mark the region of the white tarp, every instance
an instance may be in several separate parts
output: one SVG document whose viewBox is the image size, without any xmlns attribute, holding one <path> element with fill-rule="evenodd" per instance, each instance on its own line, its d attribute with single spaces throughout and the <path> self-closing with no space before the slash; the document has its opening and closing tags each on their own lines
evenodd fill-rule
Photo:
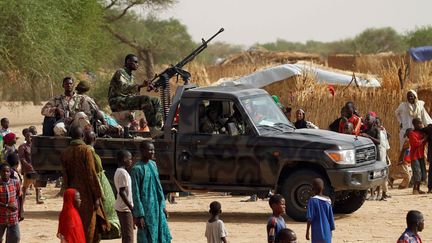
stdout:
<svg viewBox="0 0 432 243">
<path fill-rule="evenodd" d="M 323 69 L 313 65 L 300 63 L 295 64 L 285 64 L 265 69 L 237 79 L 221 79 L 211 85 L 229 86 L 239 84 L 245 84 L 256 88 L 260 88 L 279 81 L 287 79 L 295 75 L 302 75 L 307 73 L 313 76 L 317 82 L 338 85 L 347 85 L 352 81 L 352 76 Z M 356 75 L 357 85 L 365 87 L 380 87 L 380 82 L 374 77 L 362 77 Z"/>
</svg>

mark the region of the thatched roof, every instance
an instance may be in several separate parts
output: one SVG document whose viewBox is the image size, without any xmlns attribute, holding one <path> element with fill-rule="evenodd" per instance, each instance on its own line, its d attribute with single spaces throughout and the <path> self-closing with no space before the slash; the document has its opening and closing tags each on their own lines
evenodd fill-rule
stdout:
<svg viewBox="0 0 432 243">
<path fill-rule="evenodd" d="M 303 60 L 313 61 L 319 63 L 323 62 L 318 54 L 312 54 L 297 52 L 279 52 L 267 51 L 263 49 L 255 49 L 253 50 L 247 51 L 237 54 L 231 56 L 226 59 L 219 64 L 223 66 L 226 65 L 240 64 L 257 63 L 278 63 L 283 64 L 290 63 L 294 63 L 298 61 Z"/>
</svg>

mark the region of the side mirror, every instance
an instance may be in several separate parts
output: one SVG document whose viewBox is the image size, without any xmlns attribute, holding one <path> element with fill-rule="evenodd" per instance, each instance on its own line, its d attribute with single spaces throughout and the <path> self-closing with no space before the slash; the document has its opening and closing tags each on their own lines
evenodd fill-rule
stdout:
<svg viewBox="0 0 432 243">
<path fill-rule="evenodd" d="M 239 135 L 238 129 L 237 128 L 234 123 L 228 123 L 227 126 L 228 130 L 228 134 L 231 136 L 235 136 Z"/>
</svg>

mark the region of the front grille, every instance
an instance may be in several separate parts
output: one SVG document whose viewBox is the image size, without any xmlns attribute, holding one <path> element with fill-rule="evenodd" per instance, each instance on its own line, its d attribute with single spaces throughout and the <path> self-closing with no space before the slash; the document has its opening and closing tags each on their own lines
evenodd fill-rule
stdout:
<svg viewBox="0 0 432 243">
<path fill-rule="evenodd" d="M 375 146 L 370 146 L 372 147 L 361 148 L 356 150 L 356 163 L 364 163 L 370 161 L 376 160 L 376 150 Z"/>
</svg>

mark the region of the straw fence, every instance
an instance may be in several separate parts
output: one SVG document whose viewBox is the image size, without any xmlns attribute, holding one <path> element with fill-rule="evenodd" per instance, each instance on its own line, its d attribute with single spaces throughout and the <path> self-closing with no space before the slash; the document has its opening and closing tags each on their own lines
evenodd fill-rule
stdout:
<svg viewBox="0 0 432 243">
<path fill-rule="evenodd" d="M 424 100 L 427 104 L 426 107 L 430 113 L 432 106 L 432 63 L 412 65 L 411 72 L 415 72 L 415 80 L 411 80 L 413 76 L 409 75 L 402 89 L 398 76 L 398 70 L 401 66 L 404 71 L 405 64 L 402 59 L 392 60 L 384 57 L 385 63 L 373 62 L 368 66 L 373 67 L 374 73 L 381 79 L 382 88 L 359 88 L 354 85 L 349 87 L 341 86 L 334 86 L 335 93 L 334 97 L 329 91 L 329 85 L 317 84 L 312 77 L 296 77 L 278 82 L 263 88 L 271 94 L 274 94 L 279 96 L 282 103 L 287 106 L 292 107 L 292 119 L 295 119 L 295 110 L 301 108 L 306 111 L 306 118 L 314 123 L 323 129 L 327 129 L 329 124 L 339 116 L 341 107 L 348 101 L 354 101 L 359 113 L 363 116 L 370 111 L 375 111 L 382 120 L 385 127 L 391 136 L 390 143 L 391 148 L 389 154 L 392 161 L 398 159 L 399 147 L 399 125 L 395 117 L 394 111 L 405 98 L 406 91 L 412 88 L 419 91 L 419 98 Z M 246 75 L 263 68 L 269 64 L 265 65 L 244 64 L 246 65 L 235 65 L 215 66 L 207 68 L 207 76 L 212 83 L 223 77 L 233 77 Z M 362 62 L 362 70 L 367 68 L 366 57 Z M 196 75 L 194 79 L 200 79 Z"/>
</svg>

